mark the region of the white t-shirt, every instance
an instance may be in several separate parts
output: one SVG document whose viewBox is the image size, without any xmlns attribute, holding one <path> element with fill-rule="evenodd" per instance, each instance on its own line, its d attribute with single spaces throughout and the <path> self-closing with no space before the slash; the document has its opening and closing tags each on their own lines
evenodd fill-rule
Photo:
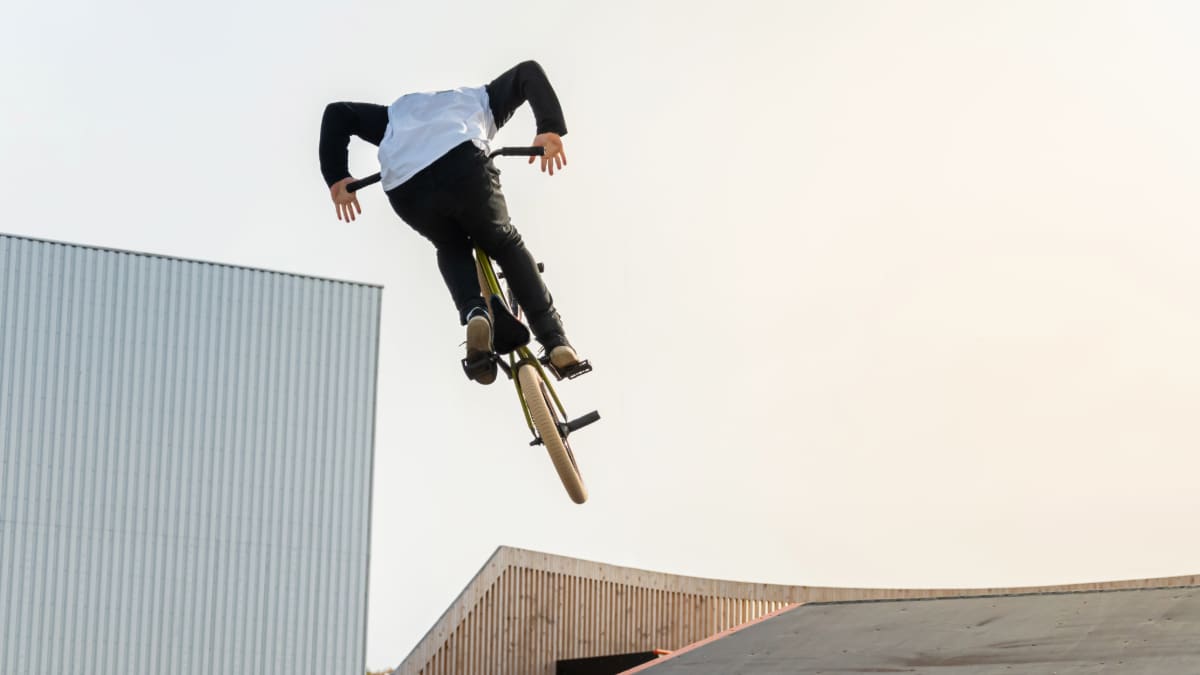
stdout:
<svg viewBox="0 0 1200 675">
<path fill-rule="evenodd" d="M 388 125 L 378 151 L 382 187 L 386 191 L 399 186 L 449 151 L 465 141 L 471 141 L 485 152 L 489 152 L 489 143 L 497 131 L 486 87 L 464 88 L 427 93 L 416 93 L 402 96 L 388 107 Z"/>
</svg>

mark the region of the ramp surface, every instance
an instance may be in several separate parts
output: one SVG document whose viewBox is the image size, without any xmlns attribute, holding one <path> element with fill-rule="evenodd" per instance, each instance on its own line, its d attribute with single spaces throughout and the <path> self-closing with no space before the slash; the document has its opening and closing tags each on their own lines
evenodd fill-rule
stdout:
<svg viewBox="0 0 1200 675">
<path fill-rule="evenodd" d="M 695 675 L 703 672 L 730 675 L 933 673 L 940 675 L 1070 675 L 1119 674 L 1170 675 L 1200 672 L 1200 587 L 922 600 L 807 604 L 713 641 L 704 643 L 634 670 L 645 675 Z"/>
</svg>

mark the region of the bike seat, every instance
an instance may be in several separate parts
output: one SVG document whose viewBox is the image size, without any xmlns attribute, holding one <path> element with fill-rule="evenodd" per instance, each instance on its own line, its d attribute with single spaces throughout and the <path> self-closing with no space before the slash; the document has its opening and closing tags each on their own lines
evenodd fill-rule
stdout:
<svg viewBox="0 0 1200 675">
<path fill-rule="evenodd" d="M 501 354 L 507 354 L 529 343 L 531 338 L 529 329 L 510 312 L 506 304 L 499 295 L 491 295 L 493 346 L 496 353 Z"/>
</svg>

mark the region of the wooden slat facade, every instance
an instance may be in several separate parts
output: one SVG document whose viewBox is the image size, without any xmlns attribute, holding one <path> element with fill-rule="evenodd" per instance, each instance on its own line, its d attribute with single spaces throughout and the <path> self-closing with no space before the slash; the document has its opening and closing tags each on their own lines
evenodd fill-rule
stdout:
<svg viewBox="0 0 1200 675">
<path fill-rule="evenodd" d="M 1086 590 L 1188 586 L 1200 584 L 1200 575 L 1045 587 L 962 589 L 858 589 L 745 583 L 657 573 L 501 546 L 393 674 L 398 675 L 553 675 L 557 660 L 666 649 L 672 651 L 791 605 L 807 602 L 922 598 Z"/>
</svg>

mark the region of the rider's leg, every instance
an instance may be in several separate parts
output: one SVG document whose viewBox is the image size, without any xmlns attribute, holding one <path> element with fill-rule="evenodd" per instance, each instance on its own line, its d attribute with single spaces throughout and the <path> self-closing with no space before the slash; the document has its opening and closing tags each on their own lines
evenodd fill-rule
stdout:
<svg viewBox="0 0 1200 675">
<path fill-rule="evenodd" d="M 479 295 L 474 262 L 470 247 L 476 244 L 497 260 L 519 302 L 529 317 L 530 327 L 557 367 L 564 367 L 579 361 L 568 342 L 552 298 L 537 270 L 536 262 L 511 224 L 500 188 L 499 173 L 483 153 L 468 142 L 457 147 L 387 194 L 396 213 L 414 229 L 428 238 L 438 247 L 439 267 L 459 311 L 461 321 L 466 324 L 469 312 L 485 304 Z"/>
<path fill-rule="evenodd" d="M 486 305 L 480 291 L 474 256 L 474 246 L 466 239 L 440 244 L 435 242 L 439 270 L 455 304 L 462 325 L 466 325 L 471 314 L 481 309 L 486 313 Z"/>
<path fill-rule="evenodd" d="M 492 337 L 491 322 L 479 287 L 471 240 L 454 219 L 448 216 L 447 199 L 425 180 L 404 184 L 388 192 L 389 200 L 397 214 L 416 231 L 430 240 L 436 248 L 438 268 L 459 312 L 460 322 L 466 326 L 466 363 L 477 364 L 480 358 L 492 353 Z M 496 378 L 496 365 L 494 361 L 489 364 L 471 365 L 467 371 L 469 376 L 482 384 L 491 384 Z"/>
<path fill-rule="evenodd" d="M 483 170 L 462 184 L 467 193 L 463 201 L 460 222 L 476 244 L 495 260 L 503 271 L 519 303 L 527 314 L 531 330 L 548 353 L 561 346 L 569 346 L 560 316 L 554 306 L 552 297 L 538 272 L 535 258 L 528 250 L 508 215 L 506 203 L 500 188 L 497 170 L 488 162 Z"/>
<path fill-rule="evenodd" d="M 467 325 L 469 314 L 478 309 L 486 309 L 486 305 L 480 293 L 472 242 L 455 219 L 447 215 L 447 198 L 419 174 L 414 179 L 388 192 L 387 196 L 396 213 L 413 229 L 431 241 L 436 248 L 438 268 L 455 304 L 462 325 Z"/>
</svg>

